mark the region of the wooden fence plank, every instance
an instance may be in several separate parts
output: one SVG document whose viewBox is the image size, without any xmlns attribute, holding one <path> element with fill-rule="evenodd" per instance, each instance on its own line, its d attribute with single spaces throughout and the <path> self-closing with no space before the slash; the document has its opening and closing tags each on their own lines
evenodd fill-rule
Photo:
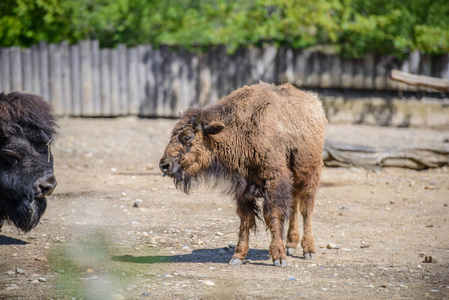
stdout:
<svg viewBox="0 0 449 300">
<path fill-rule="evenodd" d="M 209 64 L 209 60 L 210 52 L 206 53 L 201 53 L 199 56 L 199 62 L 198 67 L 199 71 L 199 76 L 198 97 L 198 101 L 197 106 L 203 107 L 207 105 L 211 96 L 211 69 Z"/>
<path fill-rule="evenodd" d="M 40 80 L 40 94 L 44 99 L 49 100 L 50 95 L 49 92 L 49 72 L 48 51 L 48 46 L 45 42 L 40 42 L 39 45 L 39 56 L 40 64 L 39 62 Z"/>
<path fill-rule="evenodd" d="M 31 53 L 31 49 L 24 49 L 21 51 L 22 69 L 23 89 L 25 92 L 29 93 L 33 93 L 32 80 L 32 68 Z"/>
<path fill-rule="evenodd" d="M 81 114 L 82 90 L 80 78 L 81 78 L 80 54 L 80 45 L 72 45 L 70 48 L 71 75 L 71 100 L 72 98 L 71 107 L 71 114 L 69 115 L 76 116 L 80 116 Z"/>
<path fill-rule="evenodd" d="M 100 69 L 101 87 L 101 91 L 100 95 L 101 99 L 100 101 L 101 107 L 101 116 L 111 116 L 112 114 L 111 84 L 112 79 L 111 76 L 111 49 L 100 49 Z"/>
<path fill-rule="evenodd" d="M 61 115 L 63 114 L 62 97 L 62 80 L 61 57 L 61 48 L 59 45 L 49 44 L 49 87 L 50 95 L 49 99 L 53 107 L 56 114 Z"/>
<path fill-rule="evenodd" d="M 92 71 L 92 101 L 93 101 L 92 105 L 93 115 L 96 116 L 101 116 L 101 98 L 100 93 L 101 95 L 100 72 L 100 46 L 98 40 L 93 40 L 91 45 L 92 47 L 92 67 L 91 65 Z"/>
<path fill-rule="evenodd" d="M 10 50 L 7 48 L 0 48 L 0 92 L 2 92 L 9 93 L 11 90 L 11 86 L 10 81 L 11 77 L 10 72 L 10 59 L 9 54 Z"/>
<path fill-rule="evenodd" d="M 80 69 L 81 95 L 82 99 L 81 108 L 82 114 L 85 116 L 94 116 L 95 111 L 94 110 L 93 87 L 92 61 L 92 42 L 88 40 L 80 42 Z"/>
<path fill-rule="evenodd" d="M 38 45 L 35 45 L 31 47 L 31 57 L 32 63 L 31 61 L 32 72 L 32 92 L 38 95 L 41 95 L 40 70 L 40 50 Z"/>
<path fill-rule="evenodd" d="M 128 83 L 127 87 L 128 95 L 128 113 L 132 115 L 137 115 L 139 111 L 139 102 L 140 96 L 139 94 L 140 90 L 138 84 L 138 58 L 139 60 L 138 53 L 138 48 L 130 48 L 127 53 L 128 67 Z"/>
<path fill-rule="evenodd" d="M 11 81 L 11 89 L 14 91 L 21 91 L 23 90 L 22 83 L 22 66 L 21 55 L 21 51 L 19 47 L 11 47 L 10 50 L 10 59 L 11 63 L 10 67 Z"/>
<path fill-rule="evenodd" d="M 146 66 L 145 74 L 146 76 L 145 91 L 146 96 L 144 109 L 145 107 L 146 116 L 152 116 L 150 117 L 158 116 L 158 106 L 159 92 L 162 92 L 162 80 L 159 78 L 163 75 L 157 72 L 161 72 L 162 64 L 162 59 L 160 51 L 156 50 L 151 47 L 147 47 L 145 62 Z"/>
<path fill-rule="evenodd" d="M 71 91 L 71 71 L 70 50 L 70 46 L 66 41 L 61 44 L 61 61 L 62 83 L 62 95 L 61 108 L 63 112 L 63 115 L 70 115 L 71 111 L 72 96 Z"/>
<path fill-rule="evenodd" d="M 149 101 L 150 96 L 150 92 L 149 81 L 147 75 L 147 63 L 149 52 L 149 46 L 139 45 L 137 48 L 138 61 L 137 64 L 137 75 L 139 94 L 138 92 L 139 97 L 138 102 L 138 115 L 143 116 L 150 116 L 146 110 L 147 105 L 147 101 Z"/>
<path fill-rule="evenodd" d="M 293 50 L 290 48 L 284 47 L 282 47 L 278 49 L 277 63 L 277 69 L 276 73 L 278 74 L 277 78 L 278 76 L 277 82 L 280 83 L 293 83 L 294 79 L 294 71 L 293 54 Z"/>
<path fill-rule="evenodd" d="M 119 58 L 119 67 L 118 71 L 119 77 L 119 115 L 128 115 L 128 97 L 127 86 L 128 82 L 127 57 L 127 47 L 123 44 L 119 44 L 117 47 Z"/>
<path fill-rule="evenodd" d="M 120 107 L 120 98 L 119 75 L 119 66 L 120 62 L 119 57 L 119 52 L 117 48 L 115 49 L 111 49 L 110 56 L 111 54 L 111 66 L 110 70 L 111 78 L 111 97 L 110 101 L 111 105 L 111 115 L 114 116 L 118 116 L 121 114 Z"/>
</svg>

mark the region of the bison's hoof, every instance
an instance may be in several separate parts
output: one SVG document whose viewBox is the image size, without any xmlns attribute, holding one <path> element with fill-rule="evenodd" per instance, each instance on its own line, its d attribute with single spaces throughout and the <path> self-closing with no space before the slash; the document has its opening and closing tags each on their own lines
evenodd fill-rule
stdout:
<svg viewBox="0 0 449 300">
<path fill-rule="evenodd" d="M 311 252 L 308 252 L 304 254 L 304 258 L 307 260 L 314 260 L 316 256 L 315 253 Z"/>
<path fill-rule="evenodd" d="M 243 264 L 243 260 L 236 258 L 232 258 L 230 262 L 228 263 L 231 265 L 241 265 Z"/>
<path fill-rule="evenodd" d="M 287 262 L 286 259 L 280 259 L 282 260 L 277 259 L 273 261 L 274 265 L 277 267 L 283 267 L 287 266 Z"/>
<path fill-rule="evenodd" d="M 289 248 L 291 247 L 287 248 L 287 255 L 293 256 L 295 254 L 296 250 L 295 248 Z"/>
</svg>

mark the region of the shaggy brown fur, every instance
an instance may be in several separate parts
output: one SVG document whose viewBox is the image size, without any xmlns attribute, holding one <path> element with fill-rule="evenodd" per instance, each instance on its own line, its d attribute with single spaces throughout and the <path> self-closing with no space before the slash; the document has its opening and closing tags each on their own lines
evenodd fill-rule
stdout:
<svg viewBox="0 0 449 300">
<path fill-rule="evenodd" d="M 284 221 L 288 219 L 287 248 L 289 254 L 293 254 L 298 245 L 300 238 L 298 222 L 299 211 L 302 215 L 304 232 L 301 242 L 306 259 L 313 259 L 315 255 L 315 248 L 311 225 L 311 218 L 322 165 L 322 157 L 326 120 L 322 106 L 316 95 L 296 89 L 289 84 L 278 86 L 262 83 L 257 85 L 243 87 L 235 91 L 209 108 L 203 110 L 191 109 L 184 113 L 174 129 L 169 143 L 160 162 L 160 167 L 163 173 L 174 178 L 176 186 L 187 193 L 191 188 L 192 183 L 205 179 L 225 179 L 232 182 L 230 192 L 235 197 L 237 204 L 237 212 L 241 220 L 238 243 L 230 264 L 241 264 L 249 249 L 248 243 L 250 230 L 255 228 L 260 212 L 257 199 L 263 198 L 262 212 L 264 220 L 272 235 L 270 254 L 276 266 L 286 266 L 286 250 L 283 244 Z"/>
</svg>

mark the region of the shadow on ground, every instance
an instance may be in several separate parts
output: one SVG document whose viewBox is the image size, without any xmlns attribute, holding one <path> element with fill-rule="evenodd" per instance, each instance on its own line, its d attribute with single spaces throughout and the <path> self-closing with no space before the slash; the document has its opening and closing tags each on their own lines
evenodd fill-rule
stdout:
<svg viewBox="0 0 449 300">
<path fill-rule="evenodd" d="M 9 237 L 2 235 L 0 235 L 0 245 L 24 245 L 29 244 L 28 242 L 18 239 Z"/>
<path fill-rule="evenodd" d="M 116 256 L 111 257 L 111 261 L 121 262 L 143 264 L 168 263 L 177 263 L 181 262 L 194 263 L 228 263 L 231 259 L 233 253 L 233 249 L 227 248 L 218 248 L 216 249 L 201 249 L 195 250 L 191 253 L 178 255 L 168 256 L 159 255 L 139 256 L 128 255 Z M 266 261 L 271 265 L 271 261 L 268 250 L 250 249 L 245 261 Z M 260 263 L 254 263 L 259 265 Z"/>
</svg>

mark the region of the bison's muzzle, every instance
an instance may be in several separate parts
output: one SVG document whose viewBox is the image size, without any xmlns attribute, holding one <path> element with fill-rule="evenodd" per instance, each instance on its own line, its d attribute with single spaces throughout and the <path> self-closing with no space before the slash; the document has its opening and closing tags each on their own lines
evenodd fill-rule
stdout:
<svg viewBox="0 0 449 300">
<path fill-rule="evenodd" d="M 174 177 L 174 175 L 179 169 L 178 163 L 167 157 L 162 157 L 159 164 L 160 169 L 164 175 L 164 176 L 168 175 L 170 177 Z"/>
<path fill-rule="evenodd" d="M 34 198 L 40 199 L 45 197 L 51 195 L 55 188 L 56 188 L 57 182 L 55 176 L 51 173 L 37 179 L 33 185 L 34 189 Z"/>
</svg>

